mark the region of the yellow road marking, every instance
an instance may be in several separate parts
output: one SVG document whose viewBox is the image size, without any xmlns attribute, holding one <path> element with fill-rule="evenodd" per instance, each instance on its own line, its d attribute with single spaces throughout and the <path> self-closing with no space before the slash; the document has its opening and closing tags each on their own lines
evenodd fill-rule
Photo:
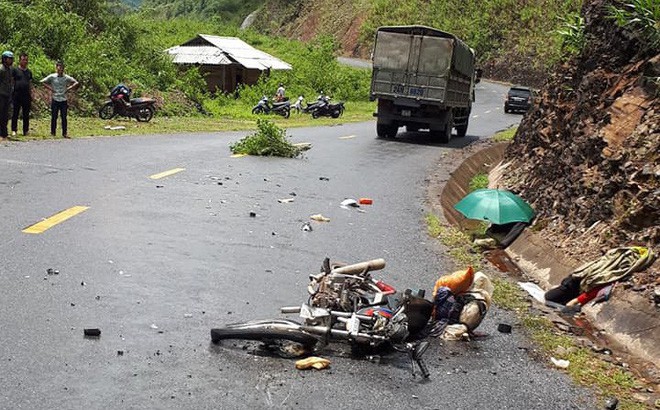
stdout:
<svg viewBox="0 0 660 410">
<path fill-rule="evenodd" d="M 234 154 L 230 156 L 232 157 L 230 158 L 238 158 L 243 157 L 248 155 L 246 154 Z"/>
<path fill-rule="evenodd" d="M 350 135 L 348 136 L 343 136 L 338 138 L 344 140 L 346 139 L 349 139 L 356 138 L 356 135 Z"/>
<path fill-rule="evenodd" d="M 73 207 L 58 213 L 50 217 L 23 230 L 22 232 L 26 233 L 35 234 L 40 234 L 58 224 L 65 221 L 70 218 L 89 209 L 89 207 L 85 206 L 75 206 Z"/>
<path fill-rule="evenodd" d="M 151 179 L 155 180 L 163 178 L 180 172 L 185 170 L 185 168 L 177 168 L 170 170 L 166 171 L 156 174 L 150 176 Z"/>
</svg>

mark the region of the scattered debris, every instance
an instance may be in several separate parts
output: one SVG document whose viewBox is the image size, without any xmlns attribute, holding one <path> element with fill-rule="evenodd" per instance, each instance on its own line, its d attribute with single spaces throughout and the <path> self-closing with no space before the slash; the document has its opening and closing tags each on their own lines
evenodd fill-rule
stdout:
<svg viewBox="0 0 660 410">
<path fill-rule="evenodd" d="M 615 397 L 610 397 L 605 401 L 604 408 L 606 410 L 614 410 L 617 408 L 619 400 Z"/>
<path fill-rule="evenodd" d="M 550 358 L 550 359 L 553 364 L 557 367 L 562 369 L 566 369 L 569 367 L 570 363 L 571 362 L 567 360 L 557 359 L 553 357 Z"/>
<path fill-rule="evenodd" d="M 497 329 L 500 333 L 504 333 L 509 334 L 512 332 L 512 326 L 507 324 L 501 323 L 497 325 L 499 326 L 498 327 Z"/>
<path fill-rule="evenodd" d="M 330 361 L 327 359 L 319 357 L 312 356 L 307 358 L 296 361 L 295 365 L 296 369 L 300 370 L 304 370 L 313 368 L 317 370 L 325 369 L 330 365 Z"/>
<path fill-rule="evenodd" d="M 294 197 L 298 195 L 294 192 L 290 192 L 289 195 L 289 196 Z"/>
<path fill-rule="evenodd" d="M 340 204 L 341 208 L 348 209 L 348 207 L 352 207 L 359 208 L 359 204 L 358 203 L 355 199 L 351 199 L 350 198 L 343 200 Z"/>
<path fill-rule="evenodd" d="M 301 230 L 306 232 L 311 231 L 313 230 L 311 224 L 308 222 L 306 222 L 301 226 Z"/>
<path fill-rule="evenodd" d="M 545 296 L 545 291 L 538 285 L 534 283 L 530 282 L 518 282 L 518 284 L 522 289 L 526 291 L 536 300 L 540 303 L 544 304 L 546 303 Z"/>
<path fill-rule="evenodd" d="M 322 176 L 318 178 L 320 179 L 319 180 L 323 181 L 327 181 L 331 180 L 327 177 Z"/>
<path fill-rule="evenodd" d="M 249 215 L 249 216 L 253 218 L 257 216 L 258 215 L 254 212 L 250 212 Z"/>
<path fill-rule="evenodd" d="M 109 130 L 124 130 L 127 128 L 124 126 L 112 126 L 108 125 L 104 127 L 104 129 Z"/>
<path fill-rule="evenodd" d="M 294 202 L 295 199 L 293 198 L 286 198 L 284 199 L 277 199 L 278 203 L 290 203 Z"/>
<path fill-rule="evenodd" d="M 326 217 L 321 214 L 317 214 L 310 216 L 310 219 L 320 222 L 330 222 L 330 219 Z"/>
<path fill-rule="evenodd" d="M 164 188 L 164 186 L 162 185 L 156 185 L 157 190 L 159 188 Z"/>
<path fill-rule="evenodd" d="M 369 198 L 360 198 L 359 200 L 359 204 L 364 205 L 371 205 L 373 204 L 373 200 Z"/>
<path fill-rule="evenodd" d="M 158 329 L 158 326 L 156 324 L 152 324 L 149 326 L 153 329 Z"/>
<path fill-rule="evenodd" d="M 122 350 L 118 350 L 117 352 L 117 356 L 122 356 L 124 355 L 124 351 Z"/>
<path fill-rule="evenodd" d="M 87 284 L 83 281 L 81 281 L 81 286 L 85 286 Z"/>
<path fill-rule="evenodd" d="M 48 268 L 47 270 L 47 274 L 50 275 L 59 275 L 59 271 L 51 268 Z"/>
<path fill-rule="evenodd" d="M 100 337 L 101 333 L 101 330 L 97 328 L 85 328 L 84 331 L 84 336 L 87 337 Z"/>
<path fill-rule="evenodd" d="M 194 315 L 187 313 L 189 314 L 184 314 L 184 318 L 192 318 L 193 316 Z"/>
</svg>

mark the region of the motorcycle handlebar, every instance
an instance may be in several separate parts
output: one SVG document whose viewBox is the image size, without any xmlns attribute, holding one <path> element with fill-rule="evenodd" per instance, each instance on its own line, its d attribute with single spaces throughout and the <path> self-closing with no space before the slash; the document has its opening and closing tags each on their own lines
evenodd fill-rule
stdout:
<svg viewBox="0 0 660 410">
<path fill-rule="evenodd" d="M 385 260 L 381 258 L 345 266 L 333 269 L 332 273 L 343 274 L 357 274 L 368 271 L 380 270 L 385 267 Z"/>
</svg>

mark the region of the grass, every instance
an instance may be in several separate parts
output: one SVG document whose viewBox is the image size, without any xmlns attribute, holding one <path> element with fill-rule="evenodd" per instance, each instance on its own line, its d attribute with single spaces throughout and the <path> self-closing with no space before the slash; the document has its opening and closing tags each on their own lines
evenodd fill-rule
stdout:
<svg viewBox="0 0 660 410">
<path fill-rule="evenodd" d="M 519 127 L 515 126 L 500 132 L 496 133 L 491 139 L 495 142 L 503 142 L 512 141 L 517 131 L 518 128 Z"/>
<path fill-rule="evenodd" d="M 462 232 L 450 226 L 444 225 L 436 215 L 428 214 L 426 218 L 428 232 L 430 236 L 437 239 L 448 248 L 448 253 L 457 264 L 464 267 L 473 266 L 475 270 L 481 269 L 481 258 L 479 252 L 475 250 L 470 241 L 468 236 Z"/>
<path fill-rule="evenodd" d="M 560 332 L 551 321 L 530 309 L 530 303 L 525 292 L 507 278 L 493 277 L 494 289 L 493 300 L 500 307 L 515 312 L 527 332 L 545 357 L 553 356 L 558 359 L 570 360 L 570 365 L 566 371 L 576 383 L 595 389 L 602 399 L 613 396 L 619 398 L 619 409 L 643 409 L 647 407 L 634 398 L 637 388 L 644 385 L 628 371 L 614 364 L 603 361 L 589 349 L 578 345 L 575 339 Z M 472 247 L 469 237 L 456 228 L 443 224 L 437 216 L 430 214 L 426 218 L 428 234 L 437 239 L 450 250 L 449 253 L 457 264 L 461 266 L 473 265 L 477 270 L 481 260 L 480 255 L 469 251 Z"/>
<path fill-rule="evenodd" d="M 80 117 L 69 113 L 68 122 L 69 135 L 73 138 L 96 136 L 107 136 L 182 133 L 233 131 L 246 130 L 256 130 L 256 120 L 263 118 L 270 120 L 279 127 L 288 128 L 335 125 L 345 123 L 367 121 L 373 118 L 372 114 L 375 110 L 375 103 L 367 102 L 348 102 L 343 116 L 338 119 L 326 117 L 314 119 L 308 114 L 302 114 L 292 113 L 289 120 L 277 115 L 252 115 L 249 109 L 238 118 L 229 115 L 178 117 L 165 117 L 159 116 L 157 111 L 152 121 L 148 123 L 140 123 L 135 120 L 122 117 L 117 117 L 111 120 L 103 120 L 97 117 Z M 17 140 L 22 141 L 40 139 L 51 139 L 50 132 L 50 117 L 41 116 L 30 120 L 31 131 L 27 137 L 18 136 Z M 61 124 L 58 119 L 57 139 L 61 137 Z M 119 130 L 107 130 L 106 126 L 116 127 L 121 126 L 126 128 Z"/>
<path fill-rule="evenodd" d="M 470 192 L 474 191 L 478 189 L 487 188 L 489 183 L 488 174 L 483 172 L 481 172 L 472 177 L 472 178 L 469 183 L 469 190 Z"/>
</svg>

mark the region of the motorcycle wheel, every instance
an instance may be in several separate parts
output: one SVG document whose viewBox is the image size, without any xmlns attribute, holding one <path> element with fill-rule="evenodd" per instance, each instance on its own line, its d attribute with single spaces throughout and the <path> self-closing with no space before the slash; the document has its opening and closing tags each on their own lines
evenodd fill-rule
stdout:
<svg viewBox="0 0 660 410">
<path fill-rule="evenodd" d="M 153 117 L 154 112 L 153 108 L 148 106 L 148 107 L 141 108 L 137 113 L 136 117 L 137 121 L 142 122 L 149 122 Z"/>
<path fill-rule="evenodd" d="M 115 116 L 114 106 L 112 102 L 109 102 L 105 104 L 99 109 L 99 115 L 101 119 L 108 120 Z"/>
<path fill-rule="evenodd" d="M 217 328 L 211 329 L 211 339 L 213 343 L 218 344 L 221 340 L 232 339 L 261 341 L 266 343 L 281 340 L 285 340 L 298 343 L 307 346 L 311 346 L 317 343 L 318 339 L 313 336 L 298 329 L 284 325 L 278 327 L 274 321 L 265 321 L 261 322 L 248 322 L 240 324 L 230 325 L 223 328 Z"/>
<path fill-rule="evenodd" d="M 313 112 L 312 110 L 311 116 L 312 114 L 312 118 L 316 119 L 320 117 L 320 114 L 318 110 L 314 110 Z"/>
<path fill-rule="evenodd" d="M 264 112 L 263 108 L 259 106 L 252 108 L 252 114 L 263 114 Z"/>
<path fill-rule="evenodd" d="M 286 108 L 283 112 L 283 114 L 282 112 L 283 117 L 288 119 L 290 116 L 291 110 L 288 108 Z"/>
</svg>

